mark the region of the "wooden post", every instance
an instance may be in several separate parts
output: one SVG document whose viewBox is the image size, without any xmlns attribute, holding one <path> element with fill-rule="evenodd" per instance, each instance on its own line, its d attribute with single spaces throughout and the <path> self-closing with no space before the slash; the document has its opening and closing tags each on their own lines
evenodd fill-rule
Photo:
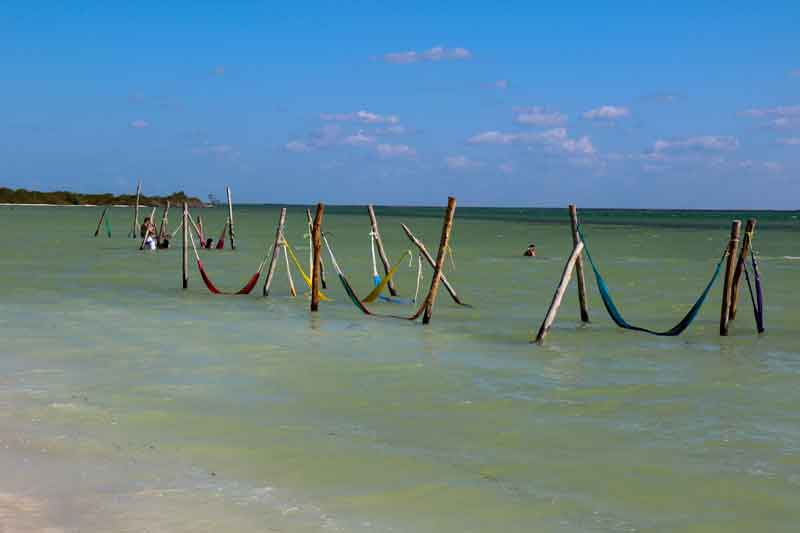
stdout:
<svg viewBox="0 0 800 533">
<path fill-rule="evenodd" d="M 227 199 L 228 203 L 229 213 L 229 233 L 231 244 L 231 249 L 235 250 L 236 247 L 235 242 L 235 238 L 234 221 L 232 207 L 232 201 L 230 188 L 226 186 Z"/>
<path fill-rule="evenodd" d="M 324 204 L 318 202 L 312 228 L 311 240 L 313 247 L 313 263 L 312 276 L 311 299 L 310 311 L 314 312 L 318 311 L 320 296 L 320 275 L 321 243 L 321 227 L 324 211 Z"/>
<path fill-rule="evenodd" d="M 587 297 L 586 287 L 583 268 L 583 261 L 582 254 L 578 256 L 576 264 L 576 269 L 581 321 L 585 323 L 589 322 L 588 304 Z M 573 242 L 574 247 L 581 241 L 578 229 L 578 225 L 577 210 L 575 205 L 569 204 L 569 211 Z"/>
<path fill-rule="evenodd" d="M 386 276 L 391 268 L 390 263 L 384 248 L 380 234 L 377 221 L 372 204 L 368 204 L 367 208 L 371 225 L 371 230 L 375 239 L 379 256 L 384 268 L 385 274 Z M 393 283 L 393 280 L 390 280 L 387 284 L 390 294 L 397 297 L 398 293 Z"/>
<path fill-rule="evenodd" d="M 425 246 L 411 231 L 405 224 L 401 224 L 404 231 L 413 244 L 415 244 L 419 250 L 421 255 L 424 257 L 430 266 L 435 268 L 435 264 L 431 255 Z M 456 303 L 460 305 L 466 305 L 459 297 L 447 278 L 443 272 L 441 278 L 441 282 L 445 287 L 454 301 Z"/>
<path fill-rule="evenodd" d="M 165 237 L 168 232 L 168 214 L 170 206 L 169 200 L 167 200 L 165 207 L 163 212 L 158 235 L 158 240 L 161 241 Z"/>
<path fill-rule="evenodd" d="M 730 318 L 730 314 L 732 287 L 733 278 L 741 226 L 741 220 L 734 220 L 731 227 L 730 238 L 727 251 L 728 253 L 725 274 L 722 299 L 720 325 L 720 336 L 727 336 Z"/>
<path fill-rule="evenodd" d="M 293 297 L 297 296 L 296 288 L 293 281 L 293 277 L 291 272 L 291 268 L 289 260 L 289 255 L 286 249 L 286 244 L 285 239 L 283 245 L 284 248 L 283 253 L 285 260 L 285 266 L 286 266 L 288 282 L 290 290 L 290 295 Z"/>
<path fill-rule="evenodd" d="M 449 245 L 450 236 L 456 203 L 455 197 L 448 197 L 448 204 L 445 213 L 440 241 L 440 244 L 435 265 L 430 288 L 426 298 L 415 314 L 409 320 L 416 320 L 424 311 L 423 318 L 423 324 L 428 324 L 431 318 L 433 306 L 438 292 L 438 287 L 442 278 L 442 271 L 446 257 L 447 249 Z"/>
<path fill-rule="evenodd" d="M 562 300 L 572 275 L 573 270 L 583 250 L 584 246 L 583 242 L 579 240 L 575 246 L 563 270 L 561 279 L 552 300 L 545 318 L 541 325 L 535 342 L 540 343 L 548 333 L 555 319 Z"/>
<path fill-rule="evenodd" d="M 263 287 L 262 293 L 265 297 L 269 295 L 270 286 L 276 270 L 281 251 L 283 238 L 283 229 L 285 224 L 286 212 L 286 208 L 281 208 L 280 210 L 279 219 L 276 231 L 272 254 L 265 283 Z"/>
<path fill-rule="evenodd" d="M 97 237 L 99 233 L 101 225 L 102 224 L 107 212 L 108 208 L 104 208 L 98 221 L 96 229 L 94 233 L 94 237 Z"/>
<path fill-rule="evenodd" d="M 205 239 L 203 225 L 202 219 L 200 215 L 198 215 L 197 218 L 197 224 L 196 224 L 199 234 L 200 239 L 205 243 Z"/>
<path fill-rule="evenodd" d="M 182 289 L 188 289 L 188 241 L 189 237 L 188 230 L 189 225 L 188 216 L 188 205 L 184 201 L 183 206 L 182 253 Z"/>
<path fill-rule="evenodd" d="M 737 308 L 739 287 L 743 270 L 746 267 L 745 262 L 749 254 L 751 245 L 752 237 L 756 224 L 756 219 L 748 219 L 745 226 L 745 230 L 742 242 L 741 250 L 737 261 L 732 283 L 730 308 L 729 311 L 729 320 L 734 320 L 736 316 Z"/>
<path fill-rule="evenodd" d="M 137 179 L 137 186 L 135 206 L 134 215 L 132 223 L 131 237 L 135 239 L 138 234 L 140 225 L 139 222 L 140 195 L 141 193 L 141 181 Z"/>
<path fill-rule="evenodd" d="M 310 209 L 306 209 L 308 227 L 309 237 L 309 271 L 313 270 L 313 248 L 310 235 L 311 235 L 312 231 L 313 222 L 311 214 Z M 322 289 L 327 289 L 327 284 L 325 272 L 324 257 L 323 253 L 320 256 L 320 276 Z"/>
</svg>

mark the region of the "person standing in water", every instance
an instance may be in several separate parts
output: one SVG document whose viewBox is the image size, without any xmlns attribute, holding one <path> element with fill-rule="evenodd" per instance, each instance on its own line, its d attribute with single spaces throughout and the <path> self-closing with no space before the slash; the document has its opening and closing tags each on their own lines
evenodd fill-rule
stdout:
<svg viewBox="0 0 800 533">
<path fill-rule="evenodd" d="M 527 257 L 535 257 L 536 255 L 536 245 L 532 243 L 527 247 L 523 255 Z"/>
</svg>

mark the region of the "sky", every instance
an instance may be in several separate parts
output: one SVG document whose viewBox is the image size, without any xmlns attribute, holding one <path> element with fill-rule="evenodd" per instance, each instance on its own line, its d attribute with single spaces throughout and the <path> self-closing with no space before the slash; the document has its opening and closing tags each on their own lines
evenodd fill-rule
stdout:
<svg viewBox="0 0 800 533">
<path fill-rule="evenodd" d="M 179 190 L 205 198 L 210 192 L 223 199 L 226 184 L 241 203 L 295 203 L 444 205 L 447 195 L 457 196 L 460 205 L 552 207 L 575 203 L 583 207 L 800 209 L 800 4 L 793 2 L 566 2 L 543 6 L 536 2 L 148 2 L 0 2 L 0 186 L 87 192 L 133 192 L 138 178 L 147 194 L 163 194 Z"/>
</svg>

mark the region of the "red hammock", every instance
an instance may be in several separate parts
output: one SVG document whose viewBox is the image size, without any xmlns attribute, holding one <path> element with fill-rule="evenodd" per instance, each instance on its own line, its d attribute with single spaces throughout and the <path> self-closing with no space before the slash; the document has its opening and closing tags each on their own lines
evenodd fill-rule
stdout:
<svg viewBox="0 0 800 533">
<path fill-rule="evenodd" d="M 228 226 L 227 220 L 225 224 L 223 227 L 223 229 L 220 237 L 216 245 L 216 249 L 224 249 L 225 243 L 225 236 Z"/>
<path fill-rule="evenodd" d="M 250 279 L 243 288 L 235 292 L 227 292 L 219 290 L 210 279 L 205 270 L 196 248 L 196 246 L 190 232 L 189 234 L 190 238 L 200 274 L 208 290 L 213 294 L 236 295 L 246 295 L 250 293 L 256 285 L 266 262 L 266 257 L 260 264 L 257 271 Z"/>
</svg>

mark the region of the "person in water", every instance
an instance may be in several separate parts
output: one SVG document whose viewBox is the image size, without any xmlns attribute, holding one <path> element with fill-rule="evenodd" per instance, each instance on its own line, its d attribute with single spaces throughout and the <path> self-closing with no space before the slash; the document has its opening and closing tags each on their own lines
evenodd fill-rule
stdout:
<svg viewBox="0 0 800 533">
<path fill-rule="evenodd" d="M 524 256 L 529 257 L 535 257 L 536 255 L 536 245 L 532 243 L 527 247 L 527 248 L 524 253 Z"/>
<path fill-rule="evenodd" d="M 156 250 L 158 246 L 157 234 L 155 226 L 149 217 L 145 217 L 140 230 L 140 234 L 144 241 L 142 249 L 152 250 Z"/>
</svg>

